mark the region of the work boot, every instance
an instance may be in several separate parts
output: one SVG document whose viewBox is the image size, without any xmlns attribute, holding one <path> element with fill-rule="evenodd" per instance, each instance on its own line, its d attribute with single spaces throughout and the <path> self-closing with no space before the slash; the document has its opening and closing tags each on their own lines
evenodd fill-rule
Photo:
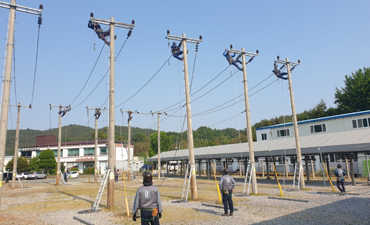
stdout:
<svg viewBox="0 0 370 225">
<path fill-rule="evenodd" d="M 233 216 L 233 214 L 234 213 L 230 212 L 229 216 Z"/>
<path fill-rule="evenodd" d="M 227 215 L 229 214 L 226 213 L 222 214 L 222 216 L 229 216 Z"/>
</svg>

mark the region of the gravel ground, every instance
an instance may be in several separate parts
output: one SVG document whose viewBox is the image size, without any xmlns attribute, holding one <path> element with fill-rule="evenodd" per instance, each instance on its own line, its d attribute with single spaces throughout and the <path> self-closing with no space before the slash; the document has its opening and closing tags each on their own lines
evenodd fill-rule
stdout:
<svg viewBox="0 0 370 225">
<path fill-rule="evenodd" d="M 355 186 L 348 184 L 346 186 L 347 193 L 344 197 L 336 193 L 330 193 L 331 187 L 324 187 L 316 184 L 306 185 L 307 190 L 301 191 L 296 190 L 292 191 L 291 186 L 285 185 L 283 189 L 284 197 L 299 200 L 308 200 L 308 202 L 302 202 L 271 199 L 268 197 L 279 197 L 279 191 L 276 184 L 269 184 L 258 181 L 258 195 L 244 196 L 238 196 L 238 191 L 242 190 L 243 183 L 237 183 L 237 191 L 233 196 L 234 204 L 237 209 L 232 217 L 222 217 L 223 209 L 219 208 L 202 205 L 202 201 L 193 201 L 176 203 L 171 200 L 164 200 L 162 203 L 165 210 L 162 217 L 180 211 L 179 216 L 173 221 L 167 222 L 160 220 L 161 224 L 241 224 L 358 224 L 370 224 L 369 212 L 370 202 L 370 185 L 366 185 L 366 182 L 360 183 Z M 65 207 L 57 201 L 73 201 L 77 198 L 67 195 L 55 200 L 50 200 L 51 192 L 47 192 L 38 194 L 31 194 L 20 197 L 15 193 L 23 190 L 19 188 L 11 195 L 11 188 L 4 188 L 1 201 L 0 216 L 0 224 L 83 224 L 73 218 L 74 216 L 90 222 L 94 224 L 139 224 L 139 222 L 133 223 L 132 220 L 118 220 L 114 212 L 108 210 L 104 210 L 98 213 L 80 214 L 77 212 L 89 208 L 74 209 L 72 210 Z M 20 207 L 31 202 L 43 202 L 55 201 L 55 204 L 60 204 L 60 210 L 40 213 L 36 208 L 30 211 L 14 210 L 15 205 Z M 187 213 L 181 213 L 181 210 L 191 210 L 195 212 L 196 217 L 192 218 L 187 218 Z M 167 187 L 172 184 L 170 177 L 165 183 Z M 205 191 L 204 186 L 198 185 L 199 192 Z M 211 181 L 204 181 L 203 179 L 202 183 L 209 182 L 209 186 L 214 185 Z M 94 200 L 85 195 L 80 197 L 85 199 Z M 133 197 L 129 197 L 130 206 L 132 205 Z M 140 183 L 133 183 L 133 185 L 140 186 Z M 215 204 L 215 202 L 208 201 L 207 203 Z M 176 193 L 176 196 L 181 196 L 181 193 Z M 320 194 L 317 192 L 324 192 L 327 194 Z M 122 197 L 117 199 L 122 202 Z M 172 193 L 160 193 L 166 195 Z M 76 181 L 73 185 L 78 185 Z M 39 205 L 37 207 L 43 207 Z"/>
</svg>

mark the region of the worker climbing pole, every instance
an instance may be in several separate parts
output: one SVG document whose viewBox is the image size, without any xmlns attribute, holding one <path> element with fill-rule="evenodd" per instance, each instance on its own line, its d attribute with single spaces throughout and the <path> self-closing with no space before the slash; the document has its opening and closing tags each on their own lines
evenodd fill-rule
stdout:
<svg viewBox="0 0 370 225">
<path fill-rule="evenodd" d="M 107 207 L 110 208 L 114 207 L 114 167 L 115 145 L 115 86 L 114 88 L 115 82 L 115 66 L 114 43 L 115 39 L 114 31 L 115 27 L 123 28 L 132 30 L 135 26 L 135 22 L 133 19 L 131 24 L 128 24 L 114 21 L 112 16 L 110 20 L 106 20 L 94 18 L 94 14 L 90 12 L 90 19 L 91 23 L 97 24 L 97 25 L 102 24 L 110 26 L 110 42 L 107 42 L 104 37 L 103 42 L 105 39 L 106 44 L 110 46 L 110 64 L 109 99 L 109 129 L 108 136 L 109 140 L 108 145 L 108 168 L 110 171 L 108 182 L 107 199 Z M 101 36 L 98 38 L 102 38 Z"/>
<path fill-rule="evenodd" d="M 187 53 L 186 44 L 187 42 L 191 43 L 198 44 L 203 41 L 202 40 L 202 36 L 201 36 L 197 39 L 187 38 L 184 33 L 182 36 L 183 37 L 170 35 L 170 31 L 168 29 L 167 31 L 167 35 L 166 39 L 170 40 L 179 41 L 180 41 L 180 44 L 178 44 L 183 46 L 183 52 L 182 50 L 183 58 L 181 59 L 177 58 L 185 63 L 184 64 L 184 76 L 185 82 L 186 104 L 187 126 L 188 137 L 189 157 L 190 165 L 195 166 L 194 148 L 193 141 L 192 125 L 190 99 L 190 90 L 189 85 L 188 70 Z M 191 175 L 191 188 L 192 198 L 193 200 L 197 199 L 196 175 L 196 171 L 194 169 Z"/>
</svg>

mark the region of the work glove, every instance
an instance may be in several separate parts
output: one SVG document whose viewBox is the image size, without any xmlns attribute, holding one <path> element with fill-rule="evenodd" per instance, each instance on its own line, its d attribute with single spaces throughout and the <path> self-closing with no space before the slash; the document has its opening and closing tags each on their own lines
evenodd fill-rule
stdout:
<svg viewBox="0 0 370 225">
<path fill-rule="evenodd" d="M 133 221 L 136 221 L 136 213 L 134 213 L 133 216 Z"/>
<path fill-rule="evenodd" d="M 161 219 L 162 215 L 161 213 L 158 213 L 158 218 Z"/>
</svg>

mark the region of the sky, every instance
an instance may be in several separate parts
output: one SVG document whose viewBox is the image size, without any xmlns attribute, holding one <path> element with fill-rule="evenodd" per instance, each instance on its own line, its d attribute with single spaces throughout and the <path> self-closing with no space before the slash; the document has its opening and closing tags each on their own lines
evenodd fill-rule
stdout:
<svg viewBox="0 0 370 225">
<path fill-rule="evenodd" d="M 344 87 L 344 77 L 363 67 L 369 67 L 370 49 L 370 30 L 368 26 L 370 2 L 365 0 L 351 1 L 245 1 L 192 1 L 170 1 L 82 0 L 76 1 L 18 0 L 16 4 L 37 9 L 40 3 L 44 6 L 40 31 L 35 86 L 33 90 L 38 34 L 37 16 L 21 12 L 16 12 L 15 37 L 15 62 L 13 66 L 10 104 L 26 106 L 32 103 L 32 109 L 21 108 L 20 128 L 43 130 L 58 127 L 58 108 L 48 106 L 71 105 L 71 110 L 62 119 L 62 126 L 73 124 L 94 127 L 93 110 L 88 115 L 86 108 L 108 107 L 109 74 L 105 76 L 109 66 L 109 49 L 87 25 L 92 11 L 96 18 L 108 20 L 113 17 L 116 22 L 130 23 L 135 19 L 135 27 L 115 63 L 115 124 L 127 126 L 127 113 L 121 114 L 120 110 L 136 110 L 142 114 L 134 115 L 130 125 L 134 127 L 157 129 L 157 115 L 151 116 L 149 112 L 164 111 L 172 117 L 161 116 L 161 130 L 179 132 L 188 128 L 183 126 L 185 111 L 185 93 L 183 69 L 183 62 L 170 57 L 169 41 L 165 38 L 169 29 L 171 35 L 198 38 L 202 34 L 203 40 L 199 45 L 199 51 L 195 53 L 195 44 L 188 43 L 189 79 L 192 79 L 191 92 L 191 106 L 193 129 L 206 126 L 216 129 L 234 128 L 243 130 L 246 126 L 245 107 L 243 97 L 243 74 L 228 64 L 222 52 L 232 44 L 234 49 L 245 48 L 245 52 L 260 52 L 247 67 L 247 81 L 252 125 L 261 120 L 292 114 L 287 81 L 279 80 L 272 76 L 273 64 L 277 56 L 294 62 L 301 61 L 292 73 L 293 89 L 297 114 L 312 108 L 323 99 L 328 107 L 335 107 L 334 89 Z M 5 55 L 9 10 L 0 7 L 0 55 Z M 126 40 L 128 29 L 116 28 L 115 56 Z M 16 129 L 17 108 L 12 106 L 9 112 L 8 129 Z M 104 111 L 98 122 L 99 128 L 107 126 L 108 112 Z M 208 111 L 229 101 L 231 102 L 214 110 Z M 231 104 L 230 107 L 215 111 Z M 101 25 L 106 30 L 108 26 Z"/>
</svg>

